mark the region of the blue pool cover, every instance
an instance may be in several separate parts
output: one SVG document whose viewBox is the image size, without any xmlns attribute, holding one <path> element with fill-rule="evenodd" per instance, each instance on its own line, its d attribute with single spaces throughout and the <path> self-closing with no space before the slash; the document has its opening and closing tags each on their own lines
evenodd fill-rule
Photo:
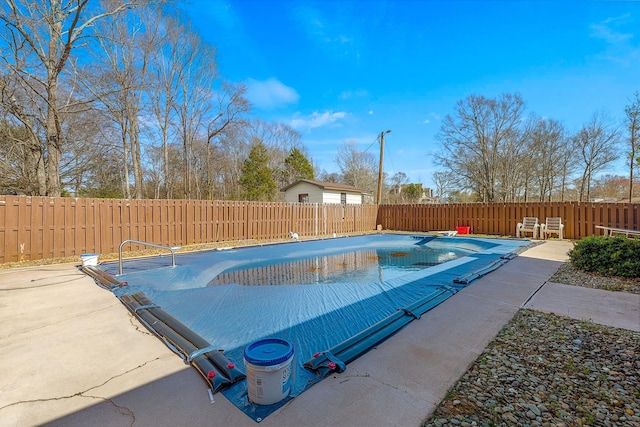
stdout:
<svg viewBox="0 0 640 427">
<path fill-rule="evenodd" d="M 119 298 L 141 293 L 153 302 L 153 307 L 160 307 L 210 344 L 211 348 L 224 351 L 224 355 L 241 371 L 245 371 L 244 352 L 246 346 L 258 340 L 271 337 L 287 340 L 293 344 L 295 351 L 290 395 L 274 405 L 257 405 L 248 401 L 246 381 L 238 381 L 221 391 L 227 398 L 249 416 L 258 422 L 332 372 L 340 372 L 346 368 L 346 364 L 388 337 L 409 322 L 448 298 L 477 278 L 497 268 L 513 257 L 519 248 L 531 242 L 525 240 L 442 237 L 424 239 L 416 236 L 381 234 L 374 235 L 290 243 L 176 255 L 176 267 L 170 267 L 166 256 L 124 262 L 124 274 L 116 277 L 128 285 L 112 289 Z M 467 255 L 432 267 L 410 270 L 405 274 L 373 282 L 336 283 L 251 286 L 236 284 L 211 285 L 213 279 L 222 273 L 241 270 L 244 266 L 269 265 L 275 260 L 281 263 L 291 259 L 338 253 L 369 247 L 373 248 L 396 247 L 400 241 L 404 245 L 418 244 L 433 248 L 453 248 Z M 112 275 L 117 276 L 118 263 L 106 263 L 99 267 Z"/>
</svg>

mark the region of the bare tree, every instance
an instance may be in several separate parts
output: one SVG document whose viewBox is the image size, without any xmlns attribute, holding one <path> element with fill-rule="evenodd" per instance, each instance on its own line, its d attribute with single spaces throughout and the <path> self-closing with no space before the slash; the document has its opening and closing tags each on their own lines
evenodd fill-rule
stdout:
<svg viewBox="0 0 640 427">
<path fill-rule="evenodd" d="M 204 135 L 199 135 L 191 148 L 192 152 L 190 168 L 199 179 L 195 184 L 195 190 L 198 196 L 209 199 L 238 200 L 242 189 L 239 183 L 244 162 L 249 154 L 251 141 L 260 140 L 251 126 L 245 126 L 244 122 L 240 121 L 227 126 L 223 132 L 215 136 L 215 143 L 208 143 L 204 141 Z M 181 142 L 177 141 L 168 145 L 168 155 L 169 175 L 167 179 L 171 182 L 178 182 L 182 177 L 183 157 L 182 153 L 183 149 Z M 152 147 L 148 153 L 151 166 L 150 174 L 153 178 L 153 184 L 156 188 L 156 192 L 160 194 L 162 175 L 163 154 L 164 150 L 160 147 Z"/>
<path fill-rule="evenodd" d="M 522 154 L 523 141 L 519 127 L 524 108 L 524 103 L 519 95 L 503 94 L 497 99 L 493 99 L 472 95 L 456 103 L 455 116 L 447 115 L 443 121 L 438 138 L 444 150 L 437 156 L 437 161 L 447 169 L 460 175 L 468 186 L 477 193 L 481 201 L 490 202 L 511 197 L 509 191 L 517 181 L 519 164 L 513 160 Z"/>
<path fill-rule="evenodd" d="M 14 194 L 39 195 L 37 172 L 41 161 L 41 157 L 37 149 L 35 152 L 30 148 L 38 146 L 30 143 L 31 137 L 29 129 L 25 126 L 16 125 L 5 119 L 0 120 L 0 194 Z"/>
<path fill-rule="evenodd" d="M 377 164 L 375 156 L 371 153 L 364 151 L 360 151 L 357 147 L 355 140 L 347 140 L 338 148 L 338 152 L 336 158 L 336 163 L 340 170 L 342 183 L 369 191 L 374 194 L 377 188 Z"/>
<path fill-rule="evenodd" d="M 213 86 L 217 76 L 215 56 L 215 48 L 203 42 L 197 34 L 186 28 L 179 40 L 178 51 L 180 55 L 177 59 L 183 68 L 180 72 L 180 78 L 177 84 L 177 94 L 174 100 L 173 108 L 176 114 L 176 134 L 182 145 L 183 155 L 184 198 L 192 198 L 192 191 L 193 173 L 197 171 L 192 168 L 193 145 L 197 140 L 206 141 L 206 137 L 202 136 L 202 130 L 207 128 L 207 118 L 212 110 L 212 103 L 215 98 Z"/>
<path fill-rule="evenodd" d="M 334 172 L 330 173 L 323 169 L 320 172 L 317 176 L 318 180 L 324 182 L 339 183 L 340 181 L 340 176 L 339 174 Z"/>
<path fill-rule="evenodd" d="M 45 147 L 41 138 L 44 127 L 43 117 L 40 113 L 42 105 L 30 99 L 16 80 L 8 77 L 0 80 L 0 106 L 2 125 L 0 168 L 2 172 L 0 179 L 3 183 L 4 191 L 18 194 L 39 195 L 46 195 Z"/>
<path fill-rule="evenodd" d="M 389 197 L 389 202 L 392 203 L 404 202 L 405 197 L 405 193 L 402 188 L 409 182 L 408 176 L 403 172 L 397 172 L 389 178 L 390 189 L 388 189 Z"/>
<path fill-rule="evenodd" d="M 291 176 L 292 170 L 289 170 L 285 167 L 286 161 L 293 149 L 297 150 L 304 158 L 308 157 L 308 152 L 302 141 L 302 135 L 286 124 L 278 123 L 268 123 L 258 120 L 253 122 L 251 130 L 254 134 L 254 136 L 262 140 L 269 150 L 269 167 L 274 171 L 278 172 L 275 177 L 278 187 L 281 188 L 291 183 Z"/>
<path fill-rule="evenodd" d="M 121 1 L 110 3 L 104 3 L 105 9 L 89 8 L 89 0 L 50 0 L 46 2 L 36 2 L 29 0 L 6 0 L 0 18 L 4 24 L 2 32 L 3 65 L 10 75 L 18 76 L 24 89 L 32 99 L 39 98 L 44 106 L 44 129 L 46 145 L 47 194 L 51 196 L 61 196 L 60 173 L 59 169 L 63 150 L 63 137 L 61 123 L 61 114 L 65 107 L 65 99 L 60 99 L 60 81 L 74 51 L 81 46 L 84 37 L 88 35 L 97 21 L 106 17 L 118 14 L 139 5 L 137 1 Z"/>
<path fill-rule="evenodd" d="M 155 57 L 161 25 L 159 15 L 155 13 L 134 13 L 119 19 L 104 19 L 95 27 L 100 35 L 95 46 L 93 66 L 90 72 L 85 72 L 86 88 L 99 103 L 119 131 L 119 139 L 123 157 L 121 162 L 124 172 L 125 197 L 129 199 L 133 196 L 140 199 L 145 197 L 142 161 L 142 148 L 140 117 L 146 109 L 150 82 L 149 68 L 151 63 L 155 62 Z M 130 166 L 134 181 L 134 189 L 132 190 L 128 179 Z"/>
<path fill-rule="evenodd" d="M 580 162 L 583 171 L 580 182 L 580 188 L 578 197 L 580 201 L 589 201 L 591 197 L 591 186 L 596 173 L 601 171 L 609 164 L 618 159 L 619 131 L 611 123 L 606 115 L 595 113 L 592 117 L 573 138 L 575 147 L 579 154 Z"/>
<path fill-rule="evenodd" d="M 251 107 L 245 96 L 247 87 L 242 84 L 235 85 L 225 81 L 221 82 L 221 88 L 217 95 L 217 109 L 215 117 L 210 119 L 207 128 L 207 141 L 209 142 L 227 129 L 227 127 L 234 125 L 241 125 L 248 126 L 247 120 L 243 116 L 250 111 Z M 293 133 L 293 139 L 300 140 L 299 134 L 290 128 L 286 127 L 283 129 L 285 133 Z"/>
<path fill-rule="evenodd" d="M 409 182 L 409 179 L 405 172 L 397 172 L 390 178 L 390 182 L 393 187 L 398 187 Z"/>
<path fill-rule="evenodd" d="M 73 196 L 88 195 L 87 189 L 101 185 L 93 178 L 102 170 L 112 168 L 108 163 L 113 163 L 114 154 L 120 154 L 114 151 L 112 145 L 105 141 L 103 130 L 106 126 L 106 120 L 99 110 L 85 108 L 83 103 L 78 103 L 79 110 L 69 112 L 63 115 L 62 127 L 65 138 L 65 146 L 60 165 L 60 178 L 65 187 Z M 114 182 L 120 183 L 122 179 L 121 174 L 116 173 L 113 177 Z M 112 191 L 108 194 L 122 196 L 121 191 Z M 122 189 L 118 184 L 116 190 Z M 116 166 L 121 162 L 117 161 Z"/>
<path fill-rule="evenodd" d="M 497 169 L 495 189 L 498 201 L 513 202 L 518 199 L 527 180 L 527 166 L 530 161 L 530 157 L 526 150 L 525 137 L 527 130 L 521 131 L 518 127 L 519 123 L 514 122 L 510 131 L 505 133 L 501 148 L 496 152 L 497 165 Z"/>
<path fill-rule="evenodd" d="M 628 154 L 629 170 L 629 190 L 628 194 L 629 198 L 629 202 L 631 202 L 633 195 L 634 167 L 636 163 L 640 163 L 636 153 L 640 147 L 640 92 L 635 92 L 633 101 L 625 107 L 625 126 L 628 133 L 628 143 L 629 150 Z"/>
<path fill-rule="evenodd" d="M 563 125 L 559 121 L 532 116 L 530 120 L 530 125 L 527 134 L 527 157 L 524 168 L 528 176 L 528 182 L 532 182 L 535 187 L 539 201 L 551 200 L 560 188 L 565 170 L 565 160 L 572 158 L 570 144 L 566 137 Z M 567 163 L 567 167 L 572 165 Z"/>
<path fill-rule="evenodd" d="M 437 171 L 433 173 L 433 179 L 436 189 L 435 196 L 440 202 L 445 201 L 448 199 L 447 195 L 456 189 L 456 185 L 457 181 L 456 175 L 450 171 Z"/>
<path fill-rule="evenodd" d="M 178 130 L 178 122 L 176 106 L 179 94 L 179 87 L 181 79 L 188 69 L 183 57 L 186 49 L 182 36 L 187 30 L 182 24 L 171 17 L 165 16 L 163 20 L 162 36 L 158 42 L 157 54 L 151 67 L 154 83 L 150 96 L 153 114 L 155 118 L 155 126 L 158 133 L 162 148 L 161 176 L 158 184 L 162 189 L 164 197 L 169 198 L 173 197 L 174 188 L 178 177 L 172 167 L 173 149 L 170 145 Z"/>
<path fill-rule="evenodd" d="M 250 103 L 245 99 L 246 88 L 243 84 L 235 85 L 223 81 L 219 90 L 215 95 L 215 102 L 216 106 L 211 108 L 211 113 L 216 116 L 204 118 L 207 123 L 207 129 L 206 162 L 204 179 L 207 191 L 207 197 L 212 198 L 215 191 L 216 174 L 216 169 L 221 167 L 215 160 L 211 154 L 212 149 L 212 145 L 218 143 L 223 137 L 227 137 L 234 134 L 234 129 L 248 128 L 250 126 L 244 115 L 250 111 Z M 240 164 L 238 163 L 236 176 L 239 176 L 240 170 Z M 239 190 L 239 184 L 233 184 Z"/>
<path fill-rule="evenodd" d="M 616 202 L 622 200 L 627 196 L 628 186 L 628 178 L 623 176 L 608 174 L 604 174 L 595 179 L 594 180 L 591 193 L 593 198 L 609 202 Z"/>
<path fill-rule="evenodd" d="M 250 129 L 240 126 L 231 126 L 226 129 L 225 132 L 217 137 L 217 143 L 214 147 L 214 156 L 217 160 L 214 164 L 213 177 L 215 188 L 218 188 L 216 195 L 224 199 L 239 199 L 242 190 L 240 183 L 244 161 L 249 155 L 250 147 L 250 143 L 253 137 Z"/>
</svg>

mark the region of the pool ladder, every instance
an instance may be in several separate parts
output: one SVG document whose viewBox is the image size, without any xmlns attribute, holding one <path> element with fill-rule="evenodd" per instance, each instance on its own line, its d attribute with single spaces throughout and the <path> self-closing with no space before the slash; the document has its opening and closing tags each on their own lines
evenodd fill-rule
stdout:
<svg viewBox="0 0 640 427">
<path fill-rule="evenodd" d="M 135 243 L 143 245 L 162 249 L 166 249 L 171 252 L 172 262 L 172 267 L 175 267 L 175 251 L 182 248 L 180 246 L 170 247 L 162 245 L 130 239 L 122 241 L 119 247 L 119 275 L 123 275 L 123 267 L 122 260 L 123 262 L 122 254 L 122 250 L 123 246 L 127 243 Z"/>
</svg>

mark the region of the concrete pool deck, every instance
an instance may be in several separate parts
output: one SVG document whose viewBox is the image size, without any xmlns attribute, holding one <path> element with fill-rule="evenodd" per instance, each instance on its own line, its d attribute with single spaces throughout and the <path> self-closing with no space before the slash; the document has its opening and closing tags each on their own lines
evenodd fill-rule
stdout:
<svg viewBox="0 0 640 427">
<path fill-rule="evenodd" d="M 63 426 L 164 426 L 187 425 L 236 426 L 417 426 L 432 412 L 449 389 L 518 310 L 525 307 L 640 331 L 640 295 L 624 294 L 550 283 L 549 279 L 566 259 L 572 242 L 551 240 L 529 249 L 497 270 L 478 280 L 348 366 L 346 372 L 326 378 L 258 424 L 217 393 L 212 405 L 204 382 L 199 375 L 138 322 L 112 293 L 97 286 L 93 280 L 77 269 L 78 263 L 0 270 L 0 368 L 0 419 L 4 426 L 58 425 Z"/>
</svg>

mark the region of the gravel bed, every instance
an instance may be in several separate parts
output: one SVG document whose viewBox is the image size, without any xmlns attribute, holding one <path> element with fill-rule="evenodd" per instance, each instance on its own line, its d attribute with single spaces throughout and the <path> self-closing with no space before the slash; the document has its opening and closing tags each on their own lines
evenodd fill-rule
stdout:
<svg viewBox="0 0 640 427">
<path fill-rule="evenodd" d="M 483 352 L 451 390 L 430 417 L 423 421 L 422 427 L 479 426 L 623 426 L 640 427 L 640 333 L 522 308 Z M 622 289 L 627 292 L 640 293 L 638 280 L 605 277 L 579 271 L 567 262 L 549 281 L 609 290 Z"/>
<path fill-rule="evenodd" d="M 576 268 L 569 262 L 565 262 L 550 279 L 550 282 L 566 284 L 613 291 L 619 291 L 637 294 L 640 294 L 640 279 L 636 278 L 609 277 L 583 271 Z"/>
</svg>

